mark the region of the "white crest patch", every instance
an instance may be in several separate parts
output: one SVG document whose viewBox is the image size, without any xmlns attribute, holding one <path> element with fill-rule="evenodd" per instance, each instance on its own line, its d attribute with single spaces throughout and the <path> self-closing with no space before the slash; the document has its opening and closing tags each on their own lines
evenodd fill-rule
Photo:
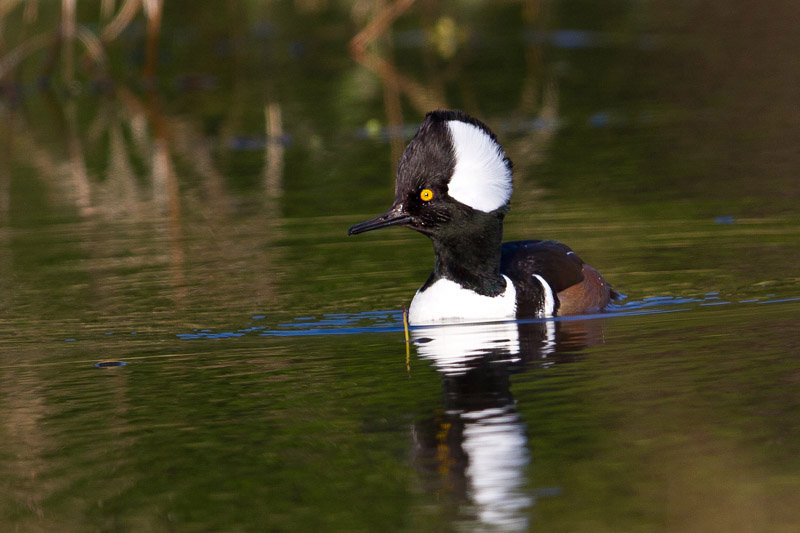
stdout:
<svg viewBox="0 0 800 533">
<path fill-rule="evenodd" d="M 509 203 L 512 191 L 512 174 L 505 162 L 502 148 L 485 131 L 474 125 L 456 120 L 447 122 L 452 138 L 455 151 L 456 161 L 454 172 L 448 186 L 450 196 L 456 200 L 475 209 L 486 212 L 491 212 Z"/>
<path fill-rule="evenodd" d="M 516 315 L 516 290 L 508 277 L 504 276 L 506 283 L 506 288 L 503 293 L 495 297 L 484 296 L 462 287 L 457 283 L 445 278 L 441 278 L 423 292 L 417 291 L 411 303 L 409 310 L 409 323 L 415 325 L 438 324 L 450 322 L 471 322 L 494 321 L 508 319 L 514 319 Z"/>
</svg>

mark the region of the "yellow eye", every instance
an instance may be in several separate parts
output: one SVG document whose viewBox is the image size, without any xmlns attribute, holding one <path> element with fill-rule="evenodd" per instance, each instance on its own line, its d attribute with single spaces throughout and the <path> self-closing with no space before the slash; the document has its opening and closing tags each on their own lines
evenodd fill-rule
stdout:
<svg viewBox="0 0 800 533">
<path fill-rule="evenodd" d="M 420 194 L 420 198 L 424 201 L 427 202 L 433 199 L 434 195 L 433 191 L 429 189 L 423 189 Z"/>
</svg>

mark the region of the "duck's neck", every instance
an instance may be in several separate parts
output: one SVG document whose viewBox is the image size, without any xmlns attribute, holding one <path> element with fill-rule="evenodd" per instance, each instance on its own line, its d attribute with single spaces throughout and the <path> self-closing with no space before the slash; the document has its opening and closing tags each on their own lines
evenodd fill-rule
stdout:
<svg viewBox="0 0 800 533">
<path fill-rule="evenodd" d="M 426 286 L 441 278 L 445 278 L 479 294 L 493 297 L 503 293 L 506 287 L 506 280 L 500 273 L 503 213 L 478 213 L 463 221 L 459 220 L 457 226 L 448 231 L 447 229 L 430 236 L 433 243 L 435 258 L 434 270 Z"/>
</svg>

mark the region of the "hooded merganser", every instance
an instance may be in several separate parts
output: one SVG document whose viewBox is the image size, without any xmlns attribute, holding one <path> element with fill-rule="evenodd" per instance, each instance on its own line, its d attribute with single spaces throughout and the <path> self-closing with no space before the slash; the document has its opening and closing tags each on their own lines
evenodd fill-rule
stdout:
<svg viewBox="0 0 800 533">
<path fill-rule="evenodd" d="M 405 150 L 398 165 L 394 204 L 381 216 L 348 228 L 351 235 L 395 225 L 406 226 L 428 236 L 432 241 L 435 253 L 434 269 L 426 282 L 416 293 L 409 308 L 409 322 L 416 325 L 450 322 L 471 322 L 540 317 L 582 313 L 604 309 L 616 295 L 597 270 L 585 263 L 566 245 L 553 241 L 529 240 L 502 243 L 502 223 L 509 206 L 512 189 L 512 165 L 493 133 L 485 124 L 460 111 L 438 110 L 429 113 Z"/>
</svg>

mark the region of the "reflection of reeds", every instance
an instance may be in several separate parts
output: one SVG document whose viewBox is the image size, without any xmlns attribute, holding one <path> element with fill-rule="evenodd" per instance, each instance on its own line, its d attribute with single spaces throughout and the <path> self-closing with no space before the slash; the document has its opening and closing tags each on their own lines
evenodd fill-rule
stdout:
<svg viewBox="0 0 800 533">
<path fill-rule="evenodd" d="M 384 34 L 398 18 L 411 8 L 416 0 L 397 0 L 376 13 L 369 22 L 350 42 L 350 51 L 353 59 L 378 75 L 385 87 L 391 87 L 388 90 L 404 94 L 419 111 L 423 112 L 444 106 L 445 102 L 444 96 L 433 88 L 418 83 L 403 74 L 390 62 L 369 46 L 375 42 Z M 390 106 L 395 106 L 394 98 L 390 98 Z"/>
<path fill-rule="evenodd" d="M 89 215 L 93 211 L 89 181 L 82 144 L 78 130 L 76 108 L 75 102 L 71 100 L 66 103 L 65 111 L 67 144 L 69 157 L 70 181 L 74 193 L 75 203 L 81 215 Z"/>
<path fill-rule="evenodd" d="M 26 57 L 43 48 L 52 41 L 52 36 L 45 34 L 41 34 L 27 40 L 22 43 L 0 58 L 0 81 L 10 76 L 16 68 Z"/>
<path fill-rule="evenodd" d="M 68 87 L 72 84 L 74 77 L 74 43 L 76 23 L 76 0 L 62 0 L 61 39 L 61 52 L 63 65 L 62 72 L 63 78 Z"/>
<path fill-rule="evenodd" d="M 163 0 L 126 0 L 117 13 L 113 14 L 115 3 L 111 0 L 103 0 L 100 7 L 100 21 L 109 21 L 97 35 L 85 25 L 77 24 L 77 0 L 62 0 L 60 25 L 56 30 L 48 30 L 28 38 L 29 29 L 38 20 L 38 0 L 28 0 L 25 4 L 17 45 L 13 47 L 3 39 L 0 31 L 0 80 L 11 77 L 16 68 L 26 59 L 46 47 L 51 46 L 50 60 L 45 61 L 41 77 L 48 78 L 54 71 L 56 62 L 60 61 L 62 81 L 69 87 L 75 80 L 76 71 L 75 44 L 80 43 L 86 56 L 94 67 L 104 69 L 106 64 L 105 46 L 115 40 L 133 21 L 137 13 L 142 10 L 147 20 L 147 34 L 144 77 L 149 78 L 154 75 L 163 9 Z M 21 0 L 0 1 L 0 30 L 6 19 L 21 4 Z"/>
<path fill-rule="evenodd" d="M 13 155 L 13 136 L 14 122 L 11 114 L 0 111 L 0 122 L 5 123 L 4 134 L 0 139 L 0 228 L 4 228 L 8 226 L 9 221 L 11 172 L 11 163 Z"/>
<path fill-rule="evenodd" d="M 5 486 L 1 496 L 5 502 L 16 502 L 37 517 L 40 528 L 45 515 L 43 501 L 48 494 L 61 486 L 52 480 L 45 482 L 41 480 L 49 465 L 45 456 L 52 446 L 52 442 L 43 430 L 44 419 L 49 412 L 46 399 L 45 384 L 38 380 L 31 380 L 30 373 L 13 369 L 4 369 L 0 383 L 8 396 L 4 401 L 0 426 L 9 455 L 13 460 L 4 462 L 4 475 L 13 478 L 17 482 Z"/>
<path fill-rule="evenodd" d="M 140 7 L 140 0 L 126 0 L 120 9 L 110 22 L 105 26 L 101 33 L 101 40 L 106 43 L 114 41 L 133 20 Z M 101 7 L 101 12 L 104 20 L 108 19 L 113 9 L 113 1 L 104 1 Z"/>
<path fill-rule="evenodd" d="M 275 198 L 281 196 L 282 192 L 282 183 L 283 163 L 284 143 L 283 138 L 284 134 L 282 122 L 281 109 L 280 104 L 272 102 L 265 106 L 265 120 L 266 140 L 264 174 L 264 184 L 267 194 L 271 197 Z"/>
<path fill-rule="evenodd" d="M 13 114 L 0 107 L 0 124 L 4 124 L 5 128 L 0 129 L 0 272 L 10 273 L 13 267 L 11 254 L 6 252 L 10 248 L 11 238 L 10 230 L 11 184 L 11 168 L 14 146 L 13 142 L 14 118 Z M 6 296 L 0 300 L 0 315 L 7 316 L 12 304 L 8 295 L 12 294 L 13 286 L 13 276 L 7 275 L 0 275 L 0 291 Z"/>
<path fill-rule="evenodd" d="M 61 213 L 77 214 L 80 219 L 75 242 L 85 255 L 92 306 L 105 314 L 115 317 L 121 307 L 131 305 L 124 295 L 130 293 L 129 285 L 149 279 L 154 268 L 166 274 L 158 280 L 158 291 L 173 302 L 177 310 L 204 308 L 224 299 L 230 305 L 231 291 L 244 291 L 237 301 L 246 306 L 274 296 L 274 281 L 269 269 L 269 256 L 264 254 L 264 242 L 278 237 L 281 225 L 277 223 L 266 233 L 261 222 L 278 204 L 267 200 L 263 209 L 250 225 L 240 219 L 231 227 L 232 206 L 236 204 L 214 152 L 218 146 L 203 133 L 203 124 L 188 117 L 166 115 L 158 105 L 158 93 L 150 92 L 143 98 L 120 86 L 91 107 L 96 116 L 87 127 L 79 122 L 81 98 L 58 99 L 50 88 L 38 93 L 37 122 L 28 122 L 24 107 L 0 107 L 0 248 L 0 258 L 13 258 L 3 237 L 10 215 L 12 174 L 16 168 L 30 168 L 45 191 L 45 202 Z M 266 191 L 280 193 L 283 167 L 283 128 L 279 104 L 268 104 L 265 117 L 268 142 L 263 170 Z M 237 265 L 249 265 L 242 274 L 233 269 L 225 283 L 209 283 L 210 278 Z M 246 238 L 231 239 L 215 234 L 218 227 L 245 232 Z M 187 174 L 199 177 L 200 188 L 180 189 Z M 43 119 L 50 130 L 39 140 L 35 128 Z M 90 164 L 105 149 L 105 168 Z M 14 265 L 0 263 L 0 272 L 14 273 Z M 115 273 L 121 265 L 136 269 L 136 273 Z M 8 295 L 25 290 L 21 287 L 9 287 Z M 249 283 L 245 288 L 240 281 L 246 277 Z"/>
<path fill-rule="evenodd" d="M 448 107 L 444 82 L 450 79 L 469 80 L 463 74 L 462 62 L 457 61 L 455 43 L 461 30 L 451 18 L 439 18 L 431 23 L 431 39 L 439 50 L 449 61 L 447 68 L 439 69 L 432 60 L 425 61 L 431 73 L 424 82 L 417 82 L 403 72 L 393 63 L 391 41 L 386 38 L 393 24 L 414 6 L 416 0 L 396 0 L 388 4 L 375 2 L 375 12 L 362 29 L 350 42 L 350 53 L 354 60 L 377 75 L 384 87 L 384 108 L 391 131 L 399 131 L 404 122 L 401 98 L 406 97 L 412 106 L 421 114 L 436 108 Z M 556 131 L 558 112 L 558 87 L 554 77 L 543 73 L 541 44 L 528 44 L 525 51 L 524 82 L 520 92 L 517 110 L 512 114 L 513 118 L 505 121 L 511 130 L 525 134 L 505 143 L 508 152 L 516 162 L 517 169 L 522 169 L 540 161 Z M 523 20 L 526 25 L 541 25 L 548 11 L 541 0 L 521 0 Z M 469 104 L 469 110 L 491 124 L 495 120 L 480 113 L 480 104 L 467 82 L 463 81 L 459 87 L 463 100 Z M 403 139 L 397 135 L 391 135 L 392 161 L 398 161 L 403 145 Z"/>
<path fill-rule="evenodd" d="M 160 34 L 163 0 L 143 0 L 143 6 L 147 21 L 147 35 L 146 46 L 145 65 L 143 74 L 146 80 L 152 80 L 155 75 L 158 52 L 158 46 Z"/>
</svg>

